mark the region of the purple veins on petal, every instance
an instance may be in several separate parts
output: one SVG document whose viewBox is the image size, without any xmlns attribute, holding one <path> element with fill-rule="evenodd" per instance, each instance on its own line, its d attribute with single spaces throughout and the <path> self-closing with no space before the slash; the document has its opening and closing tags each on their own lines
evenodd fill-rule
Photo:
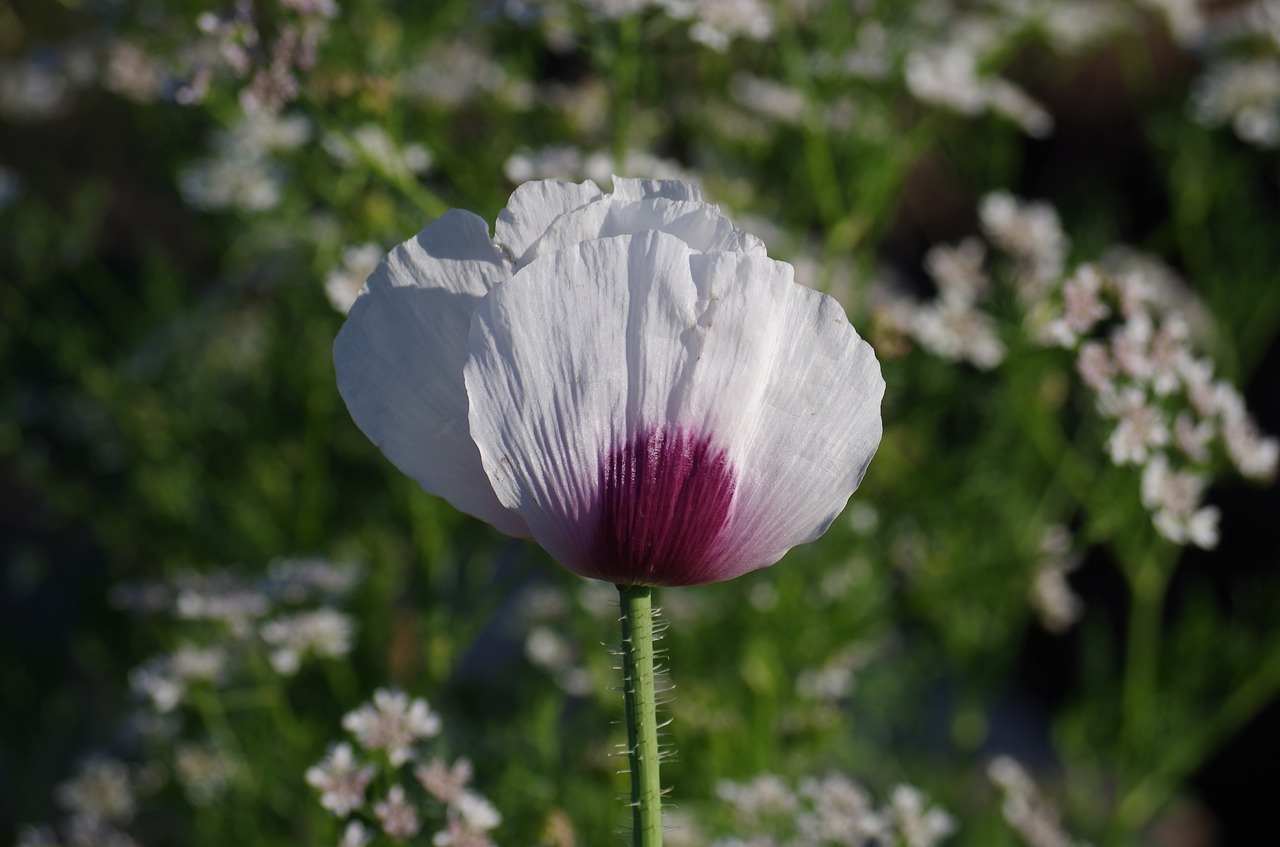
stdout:
<svg viewBox="0 0 1280 847">
<path fill-rule="evenodd" d="M 715 446 L 709 437 L 692 435 L 679 428 L 650 428 L 601 457 L 598 494 L 600 518 L 592 547 L 596 577 L 620 584 L 674 586 L 706 583 L 720 578 L 716 572 L 736 484 L 736 473 L 724 450 Z"/>
</svg>

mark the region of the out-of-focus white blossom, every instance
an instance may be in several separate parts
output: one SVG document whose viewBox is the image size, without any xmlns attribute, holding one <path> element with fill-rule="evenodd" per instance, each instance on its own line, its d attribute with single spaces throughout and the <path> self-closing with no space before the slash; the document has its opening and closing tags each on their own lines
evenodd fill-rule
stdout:
<svg viewBox="0 0 1280 847">
<path fill-rule="evenodd" d="M 331 131 L 324 136 L 322 143 L 325 150 L 340 164 L 350 166 L 361 164 L 370 168 L 385 178 L 395 181 L 407 181 L 429 170 L 432 163 L 432 155 L 422 144 L 413 143 L 401 146 L 387 131 L 377 124 L 365 123 L 348 134 Z"/>
<path fill-rule="evenodd" d="M 917 46 L 909 52 L 906 59 L 906 84 L 911 93 L 921 101 L 947 108 L 973 118 L 990 110 L 1016 123 L 1028 135 L 1038 138 L 1048 136 L 1053 130 L 1053 119 L 1046 109 L 1012 82 L 997 76 L 983 76 L 979 74 L 980 58 L 973 45 L 954 40 L 946 43 Z"/>
<path fill-rule="evenodd" d="M 1046 203 L 1021 201 L 1003 190 L 984 195 L 979 204 L 979 215 L 984 231 L 991 242 L 1017 259 L 1022 267 L 1015 277 L 1018 293 L 1024 303 L 1038 302 L 1052 286 L 1061 279 L 1068 243 L 1055 208 Z"/>
<path fill-rule="evenodd" d="M 1128 387 L 1111 399 L 1101 398 L 1099 410 L 1106 416 L 1115 418 L 1118 423 L 1105 444 L 1113 462 L 1118 465 L 1143 465 L 1154 451 L 1167 446 L 1170 436 L 1166 416 L 1159 407 L 1150 403 L 1144 391 L 1136 387 Z"/>
<path fill-rule="evenodd" d="M 174 748 L 174 774 L 192 804 L 198 806 L 208 805 L 224 794 L 236 769 L 235 763 L 226 752 L 212 745 L 181 743 Z"/>
<path fill-rule="evenodd" d="M 915 313 L 911 326 L 912 336 L 926 349 L 938 356 L 957 361 L 965 361 L 983 370 L 990 370 L 1002 362 L 1005 354 L 1005 347 L 999 336 L 994 320 L 987 314 L 966 303 L 939 299 L 920 306 Z"/>
<path fill-rule="evenodd" d="M 924 794 L 917 788 L 907 785 L 896 786 L 891 794 L 890 808 L 896 828 L 906 847 L 934 847 L 956 830 L 956 821 L 939 807 L 928 807 Z"/>
<path fill-rule="evenodd" d="M 366 847 L 374 839 L 374 832 L 359 821 L 352 821 L 347 824 L 337 847 Z"/>
<path fill-rule="evenodd" d="M 1080 566 L 1081 556 L 1073 552 L 1071 535 L 1065 526 L 1053 525 L 1047 528 L 1040 547 L 1041 556 L 1030 589 L 1031 604 L 1046 629 L 1054 633 L 1065 632 L 1080 618 L 1084 611 L 1082 599 L 1071 589 L 1066 577 Z"/>
<path fill-rule="evenodd" d="M 331 609 L 323 608 L 270 620 L 264 623 L 260 631 L 263 640 L 273 648 L 269 658 L 273 668 L 281 674 L 290 675 L 297 671 L 305 654 L 326 658 L 341 658 L 350 652 L 356 624 L 350 616 Z"/>
<path fill-rule="evenodd" d="M 207 210 L 236 209 L 249 212 L 265 211 L 274 207 L 280 202 L 285 173 L 282 165 L 271 158 L 272 154 L 295 149 L 310 139 L 312 127 L 305 117 L 254 113 L 247 115 L 230 129 L 218 133 L 213 140 L 213 155 L 186 168 L 179 177 L 179 184 L 185 199 L 195 207 Z"/>
<path fill-rule="evenodd" d="M 924 264 L 926 270 L 938 286 L 939 296 L 945 300 L 968 304 L 975 303 L 988 292 L 989 280 L 984 269 L 985 247 L 978 238 L 967 238 L 956 245 L 940 245 L 932 247 L 926 254 Z"/>
<path fill-rule="evenodd" d="M 1203 495 L 1209 481 L 1206 476 L 1188 471 L 1173 470 L 1165 454 L 1156 454 L 1147 463 L 1142 476 L 1141 492 L 1144 505 L 1153 512 L 1155 526 L 1162 536 L 1179 545 L 1190 543 L 1203 549 L 1213 549 L 1218 544 L 1220 512 L 1215 506 L 1202 506 Z"/>
<path fill-rule="evenodd" d="M 689 34 L 691 39 L 719 52 L 725 52 L 735 37 L 758 41 L 765 41 L 772 37 L 775 28 L 772 8 L 761 0 L 656 0 L 672 18 L 693 21 Z"/>
<path fill-rule="evenodd" d="M 380 689 L 374 692 L 373 702 L 347 714 L 343 720 L 343 727 L 355 735 L 361 746 L 367 750 L 385 750 L 394 766 L 402 765 L 410 759 L 412 745 L 421 739 L 433 737 L 441 731 L 441 721 L 422 698 L 411 698 L 400 690 Z"/>
<path fill-rule="evenodd" d="M 1229 124 L 1240 140 L 1264 148 L 1274 148 L 1280 144 L 1280 58 L 1273 55 L 1242 59 L 1223 59 L 1212 64 L 1194 84 L 1191 101 L 1191 113 L 1196 121 L 1211 127 Z"/>
<path fill-rule="evenodd" d="M 306 771 L 305 777 L 308 784 L 321 792 L 321 806 L 339 817 L 346 817 L 364 805 L 367 787 L 377 773 L 373 766 L 361 763 L 356 759 L 351 745 L 344 742 L 333 746 L 324 760 Z"/>
<path fill-rule="evenodd" d="M 656 157 L 643 151 L 628 150 L 620 169 L 611 154 L 603 151 L 590 152 L 568 145 L 557 145 L 534 150 L 520 151 L 509 157 L 504 164 L 504 173 L 510 181 L 518 184 L 539 179 L 561 179 L 567 181 L 587 179 L 605 181 L 614 173 L 623 174 L 633 173 L 656 179 L 672 179 L 696 182 L 676 161 Z"/>
<path fill-rule="evenodd" d="M 334 308 L 343 314 L 347 313 L 370 275 L 377 266 L 386 251 L 373 241 L 343 248 L 341 265 L 330 272 L 325 281 L 325 292 Z"/>
<path fill-rule="evenodd" d="M 402 841 L 414 837 L 421 829 L 421 823 L 416 809 L 406 798 L 404 788 L 399 785 L 393 785 L 385 798 L 374 805 L 374 812 L 385 834 L 394 840 Z"/>
<path fill-rule="evenodd" d="M 457 759 L 452 766 L 446 764 L 442 759 L 435 757 L 425 765 L 419 765 L 414 770 L 414 775 L 429 794 L 446 805 L 455 805 L 461 800 L 472 777 L 472 766 L 466 758 Z"/>
<path fill-rule="evenodd" d="M 102 824 L 127 824 L 132 818 L 136 808 L 136 797 L 128 766 L 122 761 L 105 757 L 93 757 L 82 763 L 75 777 L 59 785 L 55 795 L 59 805 L 69 813 L 72 818 L 90 826 Z"/>
<path fill-rule="evenodd" d="M 1084 383 L 1099 395 L 1110 395 L 1114 389 L 1114 379 L 1117 374 L 1117 367 L 1108 350 L 1108 346 L 1095 340 L 1081 344 L 1077 354 L 1076 369 Z"/>
<path fill-rule="evenodd" d="M 130 685 L 134 691 L 147 697 L 156 711 L 162 714 L 171 711 L 184 700 L 190 684 L 194 682 L 217 683 L 225 674 L 229 657 L 221 647 L 202 648 L 191 645 L 183 645 L 170 654 L 158 656 L 130 671 Z"/>
<path fill-rule="evenodd" d="M 1019 835 L 1028 847 L 1088 847 L 1083 843 L 1074 841 L 1061 827 L 1056 810 L 1043 799 L 1028 773 L 1017 761 L 1007 756 L 998 756 L 990 762 L 987 769 L 988 778 L 1003 793 L 1002 814 L 1006 821 Z"/>
</svg>

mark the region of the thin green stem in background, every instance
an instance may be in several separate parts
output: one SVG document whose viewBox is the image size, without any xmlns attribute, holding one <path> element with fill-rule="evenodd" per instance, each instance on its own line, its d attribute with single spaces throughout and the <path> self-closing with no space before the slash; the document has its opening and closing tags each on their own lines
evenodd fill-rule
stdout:
<svg viewBox="0 0 1280 847">
<path fill-rule="evenodd" d="M 624 175 L 626 154 L 629 147 L 630 123 L 631 112 L 634 108 L 639 79 L 641 42 L 643 37 L 642 22 L 638 15 L 628 15 L 619 20 L 618 43 L 613 66 L 614 92 L 612 138 L 615 173 Z"/>
<path fill-rule="evenodd" d="M 651 587 L 619 586 L 621 608 L 623 669 L 633 818 L 633 847 L 660 847 L 662 841 L 661 800 L 654 672 L 654 631 Z"/>
</svg>

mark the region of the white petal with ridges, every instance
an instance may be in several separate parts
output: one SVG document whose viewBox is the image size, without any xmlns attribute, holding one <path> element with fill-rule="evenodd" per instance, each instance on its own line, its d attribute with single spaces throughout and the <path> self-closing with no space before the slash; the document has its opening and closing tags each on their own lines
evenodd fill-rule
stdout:
<svg viewBox="0 0 1280 847">
<path fill-rule="evenodd" d="M 581 207 L 604 195 L 596 184 L 589 180 L 577 185 L 555 179 L 523 183 L 514 191 L 496 221 L 494 241 L 501 250 L 518 265 L 525 264 L 522 260 L 529 249 L 543 235 L 556 219 L 567 212 Z"/>
<path fill-rule="evenodd" d="M 818 537 L 844 507 L 879 444 L 882 381 L 873 352 L 856 334 L 833 299 L 793 283 L 789 266 L 758 255 L 696 252 L 675 236 L 650 232 L 580 243 L 534 261 L 484 299 L 473 320 L 465 369 L 472 432 L 499 500 L 524 518 L 538 542 L 565 566 L 587 576 L 618 577 L 592 559 L 601 511 L 601 461 L 611 452 L 657 427 L 692 433 L 726 454 L 737 481 L 728 520 L 706 561 L 694 563 L 684 582 L 716 582 L 774 562 L 790 547 Z"/>
<path fill-rule="evenodd" d="M 561 216 L 551 225 L 543 236 L 529 247 L 521 261 L 522 265 L 540 256 L 586 240 L 636 234 L 651 230 L 673 234 L 698 252 L 727 251 L 766 255 L 764 242 L 735 226 L 719 212 L 717 207 L 691 201 L 676 201 L 664 198 L 622 199 L 614 195 L 606 196 Z"/>
<path fill-rule="evenodd" d="M 480 462 L 480 455 L 468 432 L 468 402 L 463 381 L 463 364 L 472 312 L 488 290 L 510 274 L 510 265 L 491 242 L 485 221 L 467 211 L 450 211 L 384 258 L 355 302 L 334 344 L 334 357 L 339 389 L 355 422 L 398 468 L 430 492 L 444 497 L 458 509 L 486 521 L 509 535 L 528 536 L 524 521 L 499 503 Z"/>
</svg>

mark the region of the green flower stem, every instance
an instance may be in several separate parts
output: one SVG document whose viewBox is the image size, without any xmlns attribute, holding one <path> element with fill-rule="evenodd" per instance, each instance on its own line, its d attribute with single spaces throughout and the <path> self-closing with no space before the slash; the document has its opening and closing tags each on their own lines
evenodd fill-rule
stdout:
<svg viewBox="0 0 1280 847">
<path fill-rule="evenodd" d="M 640 75 L 641 47 L 643 38 L 642 23 L 638 14 L 629 14 L 619 21 L 617 48 L 613 56 L 613 78 L 614 86 L 612 140 L 615 172 L 619 175 L 624 175 L 626 154 L 629 147 L 630 121 L 631 113 L 634 108 Z"/>
<path fill-rule="evenodd" d="M 662 847 L 661 799 L 654 671 L 654 633 L 651 587 L 618 586 L 622 612 L 622 649 L 633 821 L 633 847 Z"/>
</svg>

